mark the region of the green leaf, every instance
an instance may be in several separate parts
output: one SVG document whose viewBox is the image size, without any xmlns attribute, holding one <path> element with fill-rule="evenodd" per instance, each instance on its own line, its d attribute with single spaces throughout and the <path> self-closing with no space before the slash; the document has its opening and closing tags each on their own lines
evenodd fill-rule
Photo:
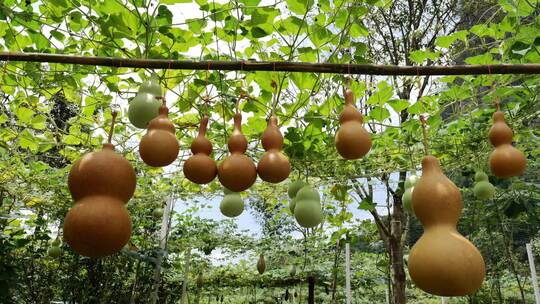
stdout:
<svg viewBox="0 0 540 304">
<path fill-rule="evenodd" d="M 395 100 L 390 100 L 388 103 L 392 108 L 395 112 L 399 113 L 404 110 L 410 105 L 408 101 L 404 99 L 393 99 Z"/>
<path fill-rule="evenodd" d="M 356 38 L 363 37 L 367 37 L 369 33 L 369 31 L 365 26 L 358 23 L 355 23 L 351 25 L 349 33 L 350 33 L 351 37 Z"/>
<path fill-rule="evenodd" d="M 165 26 L 169 26 L 172 24 L 172 20 L 173 16 L 171 11 L 164 5 L 160 5 L 158 8 L 158 14 L 156 15 L 157 25 L 160 27 Z"/>
<path fill-rule="evenodd" d="M 17 117 L 22 123 L 26 124 L 30 123 L 32 118 L 35 114 L 36 113 L 32 110 L 28 108 L 24 107 L 20 107 L 15 110 L 15 113 Z"/>
<path fill-rule="evenodd" d="M 375 205 L 373 201 L 371 196 L 368 196 L 361 201 L 358 207 L 358 209 L 362 210 L 371 211 L 375 210 Z"/>
<path fill-rule="evenodd" d="M 382 123 L 382 122 L 390 117 L 390 113 L 388 109 L 378 106 L 374 106 L 369 113 L 369 117 L 370 117 L 375 120 Z"/>
<path fill-rule="evenodd" d="M 382 81 L 380 82 L 379 82 L 377 87 L 378 87 L 377 91 L 371 96 L 368 99 L 366 103 L 369 105 L 377 105 L 381 106 L 384 104 L 393 97 L 393 89 L 386 81 Z"/>
<path fill-rule="evenodd" d="M 433 61 L 437 60 L 440 56 L 440 52 L 434 52 L 427 50 L 418 50 L 410 53 L 409 58 L 413 61 L 419 64 L 420 64 L 429 59 Z"/>
<path fill-rule="evenodd" d="M 287 5 L 288 9 L 292 12 L 300 15 L 304 15 L 309 8 L 313 6 L 314 2 L 314 0 L 286 0 Z"/>
<path fill-rule="evenodd" d="M 28 129 L 25 129 L 20 133 L 19 138 L 19 144 L 21 148 L 28 149 L 33 152 L 35 152 L 38 150 L 39 146 L 37 142 L 37 139 L 30 133 Z"/>
<path fill-rule="evenodd" d="M 36 129 L 37 130 L 44 130 L 46 127 L 46 122 L 47 118 L 43 115 L 37 115 L 33 117 L 31 123 L 32 128 Z"/>
</svg>

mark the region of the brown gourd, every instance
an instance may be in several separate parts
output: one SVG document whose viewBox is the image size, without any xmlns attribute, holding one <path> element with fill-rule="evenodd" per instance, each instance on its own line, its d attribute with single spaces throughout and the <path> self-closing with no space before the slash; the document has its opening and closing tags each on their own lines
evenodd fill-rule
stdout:
<svg viewBox="0 0 540 304">
<path fill-rule="evenodd" d="M 463 207 L 462 197 L 459 189 L 443 173 L 437 159 L 433 156 L 427 155 L 422 162 L 423 172 L 412 193 L 413 211 L 424 227 L 424 233 L 411 249 L 408 262 L 411 278 L 419 288 L 431 294 L 442 296 L 462 296 L 472 294 L 481 286 L 485 276 L 485 266 L 483 258 L 477 248 L 456 230 L 456 226 Z"/>
<path fill-rule="evenodd" d="M 257 169 L 260 178 L 265 181 L 273 183 L 278 183 L 284 180 L 289 176 L 291 169 L 290 163 L 287 157 L 280 151 L 283 145 L 283 137 L 277 125 L 277 118 L 272 115 L 269 120 L 268 125 L 262 136 L 262 144 L 266 152 L 261 158 L 258 164 Z"/>
<path fill-rule="evenodd" d="M 500 111 L 496 111 L 493 115 L 493 119 L 494 123 L 489 132 L 489 137 L 490 141 L 495 148 L 491 154 L 489 160 L 491 170 L 494 175 L 501 178 L 507 178 L 520 175 L 525 171 L 526 165 L 526 159 L 523 153 L 512 146 L 512 137 L 513 133 L 509 126 L 505 122 L 504 117 L 504 113 Z"/>
<path fill-rule="evenodd" d="M 240 192 L 245 190 L 252 186 L 255 183 L 257 175 L 257 168 L 251 159 L 244 154 L 247 149 L 247 140 L 241 130 L 241 124 L 242 118 L 241 114 L 237 112 L 234 117 L 234 129 L 232 134 L 228 141 L 228 148 L 231 154 L 218 165 L 218 177 L 222 185 L 233 192 Z"/>
<path fill-rule="evenodd" d="M 184 163 L 183 170 L 185 177 L 196 184 L 206 184 L 212 181 L 217 176 L 217 167 L 215 161 L 210 156 L 212 149 L 212 144 L 205 136 L 209 119 L 208 116 L 204 116 L 201 121 L 198 136 L 193 141 L 191 145 L 192 156 Z"/>
<path fill-rule="evenodd" d="M 259 273 L 259 274 L 263 274 L 265 272 L 266 266 L 265 259 L 263 254 L 260 254 L 259 261 L 258 259 L 257 265 L 257 269 Z"/>
<path fill-rule="evenodd" d="M 125 205 L 132 196 L 135 190 L 136 182 L 135 172 L 127 160 L 120 155 L 114 152 L 114 148 L 109 139 L 109 143 L 104 144 L 102 150 L 88 153 L 75 162 L 70 171 L 68 178 L 68 187 L 76 205 L 68 211 L 64 221 L 63 234 L 66 241 L 72 249 L 82 255 L 90 257 L 102 257 L 117 253 L 128 241 L 131 234 L 131 220 Z"/>
<path fill-rule="evenodd" d="M 159 110 L 159 115 L 155 118 L 151 120 L 148 126 L 147 132 L 143 137 L 139 145 L 139 150 L 141 157 L 146 164 L 153 167 L 161 167 L 169 165 L 177 158 L 179 151 L 179 144 L 175 134 L 175 128 L 168 116 L 169 111 L 164 101 Z"/>
<path fill-rule="evenodd" d="M 345 104 L 344 109 L 340 115 L 340 128 L 336 134 L 335 139 L 336 148 L 341 156 L 346 159 L 351 160 L 360 158 L 367 154 L 372 145 L 371 139 L 369 134 L 363 126 L 363 118 L 361 113 L 354 107 L 354 98 L 352 90 L 346 89 L 344 93 L 345 99 Z"/>
</svg>

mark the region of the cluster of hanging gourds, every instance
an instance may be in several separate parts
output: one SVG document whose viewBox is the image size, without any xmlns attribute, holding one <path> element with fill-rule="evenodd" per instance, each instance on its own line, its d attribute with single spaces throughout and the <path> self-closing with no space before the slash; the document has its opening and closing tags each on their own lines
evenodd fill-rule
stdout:
<svg viewBox="0 0 540 304">
<path fill-rule="evenodd" d="M 427 135 L 425 121 L 421 117 L 424 134 L 425 156 L 422 163 L 422 176 L 413 188 L 408 188 L 412 193 L 412 203 L 413 211 L 424 227 L 424 233 L 411 250 L 408 263 L 411 277 L 417 286 L 428 293 L 443 296 L 462 296 L 474 293 L 481 285 L 485 277 L 485 263 L 477 248 L 457 231 L 456 226 L 463 207 L 463 203 L 459 189 L 443 173 L 436 158 L 428 154 L 427 145 Z M 504 121 L 504 115 L 499 109 L 499 101 L 495 98 L 496 111 L 493 115 L 494 122 L 489 132 L 489 140 L 495 148 L 488 159 L 492 174 L 500 178 L 507 178 L 523 174 L 526 166 L 526 159 L 522 152 L 512 146 L 512 131 Z M 475 175 L 476 184 L 474 188 L 474 195 L 480 199 L 491 199 L 494 195 L 494 186 L 489 183 L 488 175 L 479 170 Z M 403 204 L 407 204 L 408 196 L 403 195 Z"/>
<path fill-rule="evenodd" d="M 459 189 L 444 175 L 437 159 L 428 153 L 426 121 L 421 116 L 424 138 L 424 158 L 422 162 L 422 175 L 420 179 L 412 176 L 407 179 L 403 202 L 406 208 L 415 214 L 424 227 L 424 233 L 411 250 L 409 257 L 409 272 L 417 286 L 427 292 L 443 296 L 460 296 L 470 294 L 479 288 L 485 278 L 485 266 L 482 256 L 475 246 L 457 231 L 456 226 L 464 204 Z M 113 120 L 108 143 L 104 144 L 103 150 L 86 154 L 72 166 L 68 181 L 70 191 L 76 203 L 66 216 L 64 227 L 64 236 L 68 244 L 80 254 L 93 257 L 102 257 L 119 251 L 129 239 L 131 231 L 131 222 L 125 206 L 135 191 L 135 174 L 129 162 L 115 152 L 111 143 L 115 114 Z M 243 212 L 244 204 L 239 193 L 254 185 L 257 175 L 266 182 L 279 183 L 289 176 L 291 168 L 288 158 L 281 152 L 283 138 L 272 110 L 267 127 L 262 136 L 262 142 L 265 152 L 257 166 L 245 153 L 247 149 L 247 140 L 241 130 L 242 117 L 237 104 L 233 132 L 228 141 L 230 155 L 217 166 L 211 157 L 212 143 L 205 137 L 209 116 L 202 117 L 198 135 L 191 144 L 192 156 L 184 163 L 183 172 L 187 179 L 198 184 L 207 184 L 217 176 L 225 189 L 225 196 L 220 206 L 222 213 L 231 217 L 237 216 Z M 134 125 L 148 130 L 139 144 L 139 151 L 144 162 L 151 166 L 160 167 L 171 164 L 177 157 L 179 148 L 174 126 L 168 118 L 168 111 L 159 85 L 154 78 L 142 84 L 137 96 L 131 101 L 129 117 Z M 489 159 L 492 174 L 504 178 L 523 174 L 527 161 L 523 154 L 512 146 L 512 131 L 506 124 L 497 102 L 497 111 L 493 114 L 494 124 L 489 133 L 489 138 L 495 149 Z M 337 151 L 344 159 L 356 159 L 365 155 L 371 148 L 371 139 L 364 127 L 362 115 L 354 106 L 354 97 L 350 88 L 344 90 L 345 105 L 340 117 L 340 127 L 335 138 Z M 322 210 L 318 191 L 301 181 L 295 181 L 289 187 L 288 193 L 291 199 L 290 209 L 301 227 L 314 227 L 322 222 Z M 475 176 L 478 183 L 487 182 L 487 175 L 480 172 Z M 261 254 L 258 265 L 259 273 L 264 272 L 264 258 Z M 492 196 L 491 189 L 486 191 L 483 197 Z"/>
</svg>

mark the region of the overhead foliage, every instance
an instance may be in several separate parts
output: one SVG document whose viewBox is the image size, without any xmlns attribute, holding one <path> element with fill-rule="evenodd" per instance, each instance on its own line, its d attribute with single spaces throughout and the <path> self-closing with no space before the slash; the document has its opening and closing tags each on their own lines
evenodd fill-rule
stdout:
<svg viewBox="0 0 540 304">
<path fill-rule="evenodd" d="M 489 298 L 502 283 L 498 279 L 516 282 L 522 292 L 526 266 L 519 251 L 513 228 L 539 227 L 538 217 L 540 196 L 538 185 L 540 118 L 538 75 L 449 76 L 437 78 L 352 76 L 351 88 L 373 139 L 372 152 L 359 161 L 344 161 L 337 153 L 333 143 L 343 102 L 344 75 L 276 72 L 157 70 L 39 63 L 7 62 L 0 69 L 0 293 L 21 304 L 30 299 L 40 302 L 60 299 L 88 302 L 126 300 L 152 292 L 153 263 L 132 257 L 157 257 L 159 222 L 151 213 L 172 197 L 189 208 L 174 217 L 166 269 L 159 296 L 176 301 L 185 275 L 183 266 L 187 248 L 193 249 L 191 278 L 212 268 L 205 296 L 222 294 L 224 286 L 289 286 L 305 282 L 305 273 L 315 274 L 321 281 L 319 293 L 335 279 L 343 285 L 343 275 L 335 269 L 343 249 L 335 244 L 348 236 L 357 252 L 353 258 L 353 285 L 368 302 L 382 302 L 391 262 L 373 222 L 354 219 L 352 209 L 373 212 L 395 204 L 380 197 L 362 196 L 360 188 L 385 187 L 398 194 L 404 180 L 388 179 L 392 173 L 418 170 L 422 154 L 420 114 L 428 115 L 430 149 L 459 186 L 466 188 L 476 169 L 485 169 L 491 147 L 487 139 L 495 95 L 499 97 L 518 146 L 529 159 L 530 166 L 525 176 L 508 181 L 492 181 L 499 189 L 495 200 L 482 205 L 478 201 L 466 206 L 462 225 L 484 251 L 496 248 L 492 243 L 504 244 L 504 260 L 490 254 L 487 259 L 495 271 L 478 296 Z M 38 1 L 6 0 L 0 1 L 0 48 L 6 51 L 139 58 L 198 60 L 248 60 L 425 65 L 521 63 L 540 63 L 537 1 L 502 0 L 496 1 L 423 1 L 431 15 L 418 20 L 409 19 L 408 1 L 375 0 L 195 1 L 173 0 L 46 0 Z M 232 222 L 214 223 L 194 216 L 223 192 L 217 181 L 204 188 L 193 184 L 182 176 L 182 163 L 191 155 L 188 149 L 205 109 L 202 97 L 209 95 L 211 118 L 207 135 L 214 145 L 214 159 L 225 159 L 236 101 L 242 91 L 250 95 L 239 104 L 244 116 L 243 131 L 249 141 L 248 155 L 257 161 L 264 151 L 259 141 L 272 108 L 273 79 L 278 85 L 276 113 L 285 139 L 283 151 L 290 158 L 293 171 L 290 179 L 303 178 L 322 188 L 326 235 L 321 229 L 303 230 L 294 224 L 289 211 L 285 183 L 274 185 L 259 181 L 245 194 L 247 205 L 264 226 L 262 239 L 236 230 Z M 49 242 L 56 237 L 72 201 L 66 186 L 70 165 L 83 154 L 98 148 L 104 141 L 112 109 L 121 111 L 113 142 L 137 170 L 137 191 L 127 206 L 133 219 L 132 249 L 138 248 L 139 255 L 127 252 L 99 261 L 78 257 L 64 244 L 60 260 L 45 257 Z M 176 163 L 164 170 L 150 168 L 142 162 L 136 148 L 144 132 L 128 124 L 127 109 L 141 82 L 155 73 L 166 90 L 171 120 L 175 123 L 182 150 Z M 225 259 L 252 255 L 255 262 L 259 252 L 265 250 L 269 271 L 257 278 L 254 264 L 215 266 L 216 257 L 204 252 L 215 248 L 224 253 Z M 278 265 L 303 264 L 302 274 L 288 276 Z M 471 22 L 481 5 L 497 8 Z M 426 304 L 426 295 L 417 292 L 410 298 Z M 291 231 L 302 232 L 303 241 L 290 237 Z M 519 289 L 515 288 L 505 299 L 518 298 Z M 418 223 L 411 219 L 411 229 Z"/>
</svg>

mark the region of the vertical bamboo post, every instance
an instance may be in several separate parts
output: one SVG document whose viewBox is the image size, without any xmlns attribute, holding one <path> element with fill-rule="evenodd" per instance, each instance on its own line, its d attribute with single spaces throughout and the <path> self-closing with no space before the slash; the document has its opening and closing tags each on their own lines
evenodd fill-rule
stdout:
<svg viewBox="0 0 540 304">
<path fill-rule="evenodd" d="M 168 200 L 167 198 L 166 206 L 163 214 L 160 235 L 159 239 L 160 245 L 160 251 L 157 257 L 156 262 L 154 273 L 154 284 L 152 293 L 151 298 L 151 303 L 153 304 L 157 303 L 159 287 L 161 278 L 162 263 L 164 256 L 168 238 L 169 228 L 169 222 L 170 216 L 172 209 L 174 200 L 171 196 Z"/>
<path fill-rule="evenodd" d="M 187 250 L 185 260 L 185 264 L 184 269 L 185 267 L 184 279 L 182 287 L 182 295 L 181 302 L 182 304 L 186 304 L 188 299 L 187 294 L 187 287 L 189 279 L 190 258 L 191 254 L 191 248 L 187 248 Z"/>
<path fill-rule="evenodd" d="M 447 298 L 443 297 L 441 297 L 441 304 L 447 304 Z"/>
<path fill-rule="evenodd" d="M 350 244 L 347 242 L 345 245 L 345 262 L 346 270 L 345 268 L 346 276 L 346 286 L 345 290 L 346 294 L 346 304 L 351 304 L 351 282 L 350 261 Z"/>
<path fill-rule="evenodd" d="M 530 268 L 531 274 L 531 279 L 534 291 L 535 298 L 535 302 L 536 304 L 540 304 L 540 292 L 538 284 L 537 274 L 536 272 L 534 260 L 531 243 L 527 243 L 526 245 L 526 249 Z"/>
</svg>

